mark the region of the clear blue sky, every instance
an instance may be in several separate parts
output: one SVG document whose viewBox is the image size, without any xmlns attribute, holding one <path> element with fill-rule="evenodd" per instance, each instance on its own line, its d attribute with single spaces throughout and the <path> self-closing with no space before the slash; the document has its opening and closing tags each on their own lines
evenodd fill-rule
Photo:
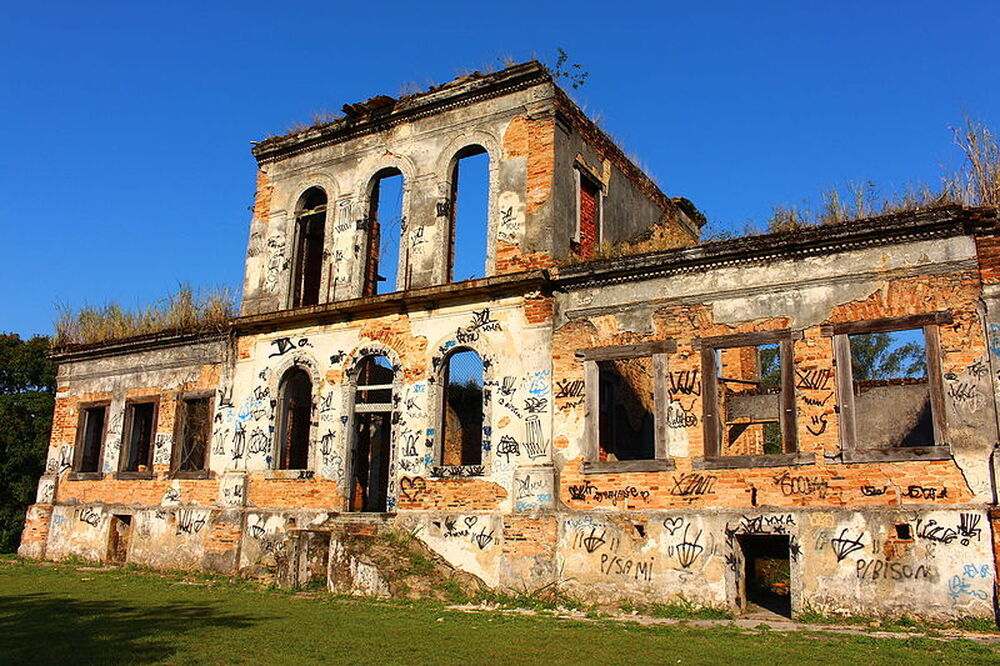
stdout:
<svg viewBox="0 0 1000 666">
<path fill-rule="evenodd" d="M 255 177 L 249 142 L 377 93 L 397 94 L 404 83 L 435 84 L 504 58 L 553 60 L 560 45 L 591 74 L 575 96 L 671 194 L 688 196 L 721 228 L 741 228 L 747 219 L 766 219 L 772 205 L 815 198 L 820 187 L 869 178 L 889 187 L 917 179 L 936 181 L 942 162 L 954 160 L 948 128 L 967 111 L 1000 129 L 1000 69 L 996 62 L 995 28 L 1000 22 L 1000 2 L 747 2 L 553 3 L 127 2 L 50 2 L 7 0 L 0 12 L 0 139 L 0 220 L 4 233 L 1 267 L 0 330 L 49 333 L 56 303 L 76 305 L 113 299 L 129 305 L 154 301 L 181 282 L 239 288 Z"/>
</svg>

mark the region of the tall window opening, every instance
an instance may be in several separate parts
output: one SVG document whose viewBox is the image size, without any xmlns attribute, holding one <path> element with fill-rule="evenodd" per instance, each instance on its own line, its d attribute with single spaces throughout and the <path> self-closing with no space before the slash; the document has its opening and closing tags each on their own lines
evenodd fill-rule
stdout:
<svg viewBox="0 0 1000 666">
<path fill-rule="evenodd" d="M 101 405 L 81 409 L 78 429 L 78 438 L 75 471 L 83 473 L 96 473 L 100 471 L 99 465 L 101 450 L 104 442 L 107 405 Z"/>
<path fill-rule="evenodd" d="M 296 212 L 296 254 L 293 281 L 293 307 L 318 305 L 319 301 L 320 287 L 322 275 L 327 197 L 322 189 L 315 187 L 306 191 L 300 199 Z"/>
<path fill-rule="evenodd" d="M 178 400 L 177 431 L 175 437 L 175 453 L 174 466 L 175 472 L 198 472 L 206 469 L 207 455 L 212 429 L 212 400 L 210 396 L 200 396 Z"/>
<path fill-rule="evenodd" d="M 489 171 L 489 155 L 481 146 L 475 145 L 459 151 L 452 175 L 451 208 L 451 232 L 450 281 L 461 281 L 483 277 L 485 273 L 488 235 Z"/>
<path fill-rule="evenodd" d="M 443 415 L 441 429 L 442 453 L 442 465 L 482 465 L 482 442 L 484 418 L 483 363 L 478 354 L 471 350 L 461 350 L 450 355 L 445 365 Z"/>
<path fill-rule="evenodd" d="M 354 453 L 351 495 L 351 511 L 385 512 L 386 508 L 391 442 L 394 372 L 388 357 L 381 355 L 365 357 L 359 364 L 354 406 Z"/>
<path fill-rule="evenodd" d="M 791 340 L 789 334 L 779 332 L 727 336 L 703 341 L 702 356 L 704 386 L 705 456 L 753 456 L 793 454 L 798 450 L 795 420 L 795 392 Z"/>
<path fill-rule="evenodd" d="M 601 240 L 600 235 L 602 205 L 600 184 L 580 168 L 577 168 L 578 187 L 577 218 L 576 231 L 571 243 L 571 248 L 575 253 L 584 258 L 590 258 Z"/>
<path fill-rule="evenodd" d="M 652 355 L 633 358 L 609 360 L 597 362 L 599 374 L 599 415 L 598 420 L 600 461 L 632 460 L 646 460 L 655 458 L 655 407 L 653 365 Z"/>
<path fill-rule="evenodd" d="M 832 324 L 825 332 L 833 335 L 837 380 L 836 385 L 845 460 L 880 460 L 941 459 L 951 456 L 947 438 L 939 327 L 952 321 L 950 313 L 941 312 L 893 318 Z M 960 392 L 964 385 L 959 384 L 955 391 Z"/>
<path fill-rule="evenodd" d="M 156 413 L 157 402 L 133 402 L 126 405 L 124 442 L 124 450 L 122 454 L 122 464 L 120 468 L 122 472 L 148 472 L 152 470 L 153 443 L 155 431 Z"/>
<path fill-rule="evenodd" d="M 279 387 L 278 438 L 278 469 L 308 469 L 309 442 L 312 406 L 312 385 L 310 376 L 303 368 L 295 367 L 286 372 Z"/>
<path fill-rule="evenodd" d="M 405 222 L 402 207 L 404 180 L 401 172 L 395 168 L 386 168 L 376 174 L 370 194 L 368 248 L 364 292 L 365 296 L 395 292 L 397 290 L 400 253 L 400 243 Z"/>
</svg>

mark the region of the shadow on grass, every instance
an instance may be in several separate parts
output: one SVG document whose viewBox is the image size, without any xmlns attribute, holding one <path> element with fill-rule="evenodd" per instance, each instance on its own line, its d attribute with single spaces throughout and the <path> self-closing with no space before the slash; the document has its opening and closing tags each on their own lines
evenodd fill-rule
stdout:
<svg viewBox="0 0 1000 666">
<path fill-rule="evenodd" d="M 187 640 L 196 640 L 196 636 L 184 636 L 196 631 L 236 629 L 248 627 L 266 618 L 227 613 L 209 603 L 167 604 L 135 606 L 122 601 L 82 601 L 70 597 L 45 593 L 33 593 L 13 596 L 0 596 L 0 655 L 5 663 L 93 663 L 141 663 L 168 661 Z"/>
</svg>

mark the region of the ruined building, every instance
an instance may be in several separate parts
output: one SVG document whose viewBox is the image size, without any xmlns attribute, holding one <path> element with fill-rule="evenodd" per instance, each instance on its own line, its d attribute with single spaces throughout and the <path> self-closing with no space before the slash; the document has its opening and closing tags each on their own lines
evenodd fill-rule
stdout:
<svg viewBox="0 0 1000 666">
<path fill-rule="evenodd" d="M 249 234 L 241 315 L 219 334 L 175 332 L 60 350 L 55 420 L 46 468 L 25 525 L 21 554 L 46 559 L 78 558 L 278 577 L 291 585 L 324 579 L 333 590 L 385 594 L 392 581 L 357 549 L 389 529 L 410 532 L 436 557 L 491 587 L 534 590 L 550 585 L 594 601 L 652 603 L 688 602 L 740 612 L 755 603 L 792 615 L 803 612 L 993 618 L 998 370 L 1000 366 L 1000 247 L 994 210 L 948 207 L 734 240 L 699 244 L 702 215 L 685 199 L 666 195 L 532 62 L 396 99 L 383 96 L 344 107 L 345 117 L 256 144 L 257 192 Z M 459 163 L 475 154 L 488 160 L 488 213 L 472 239 L 455 224 Z M 477 279 L 457 279 L 455 266 L 470 242 L 484 248 Z M 401 179 L 401 216 L 380 216 L 380 193 L 388 179 Z"/>
</svg>

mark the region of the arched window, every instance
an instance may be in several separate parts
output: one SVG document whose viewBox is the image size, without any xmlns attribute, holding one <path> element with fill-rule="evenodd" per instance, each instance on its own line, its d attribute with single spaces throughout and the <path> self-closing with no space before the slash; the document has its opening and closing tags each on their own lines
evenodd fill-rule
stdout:
<svg viewBox="0 0 1000 666">
<path fill-rule="evenodd" d="M 369 203 L 369 227 L 366 269 L 363 295 L 367 296 L 397 291 L 401 233 L 404 223 L 402 205 L 404 182 L 402 173 L 394 167 L 389 167 L 378 172 L 373 179 Z"/>
<path fill-rule="evenodd" d="M 283 377 L 279 386 L 278 397 L 278 422 L 277 427 L 278 469 L 308 469 L 308 461 L 312 403 L 312 382 L 308 373 L 300 367 L 295 367 L 288 370 Z"/>
<path fill-rule="evenodd" d="M 354 406 L 354 438 L 350 508 L 354 511 L 385 512 L 386 506 L 391 445 L 394 374 L 392 364 L 386 356 L 374 355 L 363 358 L 358 366 Z"/>
<path fill-rule="evenodd" d="M 441 434 L 442 465 L 482 465 L 482 441 L 484 418 L 483 361 L 475 351 L 464 349 L 450 354 L 446 361 L 443 380 L 443 396 Z"/>
<path fill-rule="evenodd" d="M 484 276 L 487 254 L 489 186 L 489 156 L 485 149 L 478 145 L 471 145 L 459 151 L 451 177 L 451 250 L 449 262 L 449 281 L 462 281 Z"/>
<path fill-rule="evenodd" d="M 292 307 L 311 306 L 319 303 L 323 259 L 327 197 L 322 189 L 313 186 L 302 195 L 296 208 L 296 241 L 293 286 Z"/>
</svg>

